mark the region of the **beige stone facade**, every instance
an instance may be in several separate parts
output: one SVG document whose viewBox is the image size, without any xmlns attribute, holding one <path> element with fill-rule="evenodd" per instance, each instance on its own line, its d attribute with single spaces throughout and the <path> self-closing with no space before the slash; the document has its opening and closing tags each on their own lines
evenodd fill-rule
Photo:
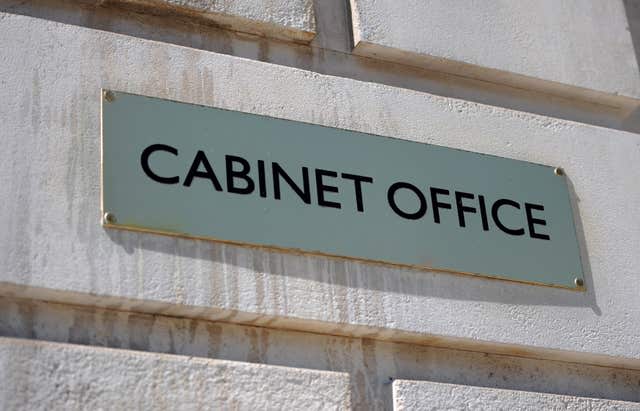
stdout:
<svg viewBox="0 0 640 411">
<path fill-rule="evenodd" d="M 640 6 L 634 1 L 471 2 L 465 6 L 442 1 L 382 0 L 208 1 L 94 1 L 38 0 L 30 2 L 0 1 L 0 142 L 0 365 L 0 409 L 397 409 L 541 409 L 637 409 L 640 397 L 640 199 L 639 75 L 636 51 L 640 36 Z M 112 230 L 100 224 L 100 90 L 107 89 L 318 124 L 562 167 L 568 180 L 585 275 L 585 292 L 580 292 L 189 239 Z"/>
</svg>

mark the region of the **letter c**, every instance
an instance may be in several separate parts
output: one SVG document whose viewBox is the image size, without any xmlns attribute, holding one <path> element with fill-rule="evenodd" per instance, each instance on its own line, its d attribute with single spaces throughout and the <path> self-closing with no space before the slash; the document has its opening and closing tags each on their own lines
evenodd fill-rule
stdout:
<svg viewBox="0 0 640 411">
<path fill-rule="evenodd" d="M 167 145 L 161 144 L 153 144 L 144 149 L 141 155 L 140 159 L 142 168 L 146 175 L 153 180 L 160 183 L 165 184 L 177 184 L 179 181 L 179 176 L 169 177 L 163 177 L 158 175 L 153 172 L 149 166 L 149 158 L 152 153 L 156 151 L 165 151 L 177 156 L 179 151 L 175 148 Z"/>
<path fill-rule="evenodd" d="M 493 204 L 491 212 L 494 221 L 500 230 L 508 234 L 515 236 L 520 236 L 525 234 L 524 228 L 519 228 L 515 229 L 507 227 L 503 224 L 499 218 L 498 212 L 501 206 L 507 205 L 520 210 L 520 205 L 516 202 L 512 200 L 506 199 L 499 199 Z"/>
</svg>

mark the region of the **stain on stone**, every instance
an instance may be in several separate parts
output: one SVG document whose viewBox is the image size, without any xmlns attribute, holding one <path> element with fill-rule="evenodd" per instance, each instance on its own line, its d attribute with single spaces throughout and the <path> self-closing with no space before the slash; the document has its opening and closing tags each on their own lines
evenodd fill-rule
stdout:
<svg viewBox="0 0 640 411">
<path fill-rule="evenodd" d="M 546 361 L 470 352 L 400 343 L 279 330 L 231 324 L 81 307 L 2 297 L 0 301 L 0 330 L 7 329 L 1 322 L 10 319 L 12 336 L 76 342 L 157 352 L 173 352 L 180 355 L 198 356 L 304 368 L 322 369 L 349 373 L 353 409 L 390 409 L 391 387 L 388 376 L 406 379 L 425 380 L 530 391 L 634 401 L 640 401 L 640 371 L 616 369 L 555 361 Z M 144 336 L 151 337 L 153 341 L 145 342 Z M 35 327 L 39 330 L 35 335 L 31 332 Z M 121 345 L 118 337 L 125 339 Z"/>
<path fill-rule="evenodd" d="M 254 249 L 246 250 L 252 257 L 252 266 L 251 268 L 254 273 L 255 282 L 256 300 L 256 305 L 259 309 L 264 307 L 265 293 L 265 277 L 263 261 L 264 257 L 264 253 L 259 250 Z"/>
<path fill-rule="evenodd" d="M 261 38 L 259 41 L 258 54 L 257 58 L 259 61 L 268 62 L 270 61 L 270 47 L 269 42 L 266 38 Z"/>
<path fill-rule="evenodd" d="M 98 344 L 103 345 L 114 348 L 118 348 L 123 347 L 123 343 L 116 333 L 116 324 L 118 321 L 118 312 L 106 310 L 100 312 L 99 316 L 101 321 L 100 334 L 98 338 Z"/>
<path fill-rule="evenodd" d="M 218 324 L 208 322 L 206 325 L 206 330 L 208 337 L 208 357 L 213 358 L 218 358 L 221 348 L 223 331 L 223 327 Z"/>
<path fill-rule="evenodd" d="M 13 170 L 13 178 L 6 180 L 11 184 L 10 197 L 12 201 L 5 202 L 2 206 L 10 209 L 5 214 L 13 217 L 8 220 L 9 224 L 5 228 L 6 236 L 4 240 L 8 245 L 8 253 L 4 257 L 8 260 L 2 261 L 4 270 L 14 271 L 19 277 L 21 282 L 28 285 L 31 281 L 33 260 L 31 254 L 31 246 L 30 223 L 34 215 L 31 208 L 32 198 L 32 175 L 31 170 L 33 161 L 30 157 L 32 152 L 28 147 L 37 147 L 39 140 L 38 134 L 40 119 L 40 75 L 36 69 L 33 74 L 33 90 L 30 96 L 26 93 L 22 104 L 30 110 L 32 123 L 32 129 L 27 140 L 12 147 L 3 147 L 3 150 L 12 150 L 11 163 L 9 170 Z M 25 114 L 24 118 L 29 118 Z"/>
<path fill-rule="evenodd" d="M 260 362 L 261 358 L 261 352 L 259 343 L 259 339 L 257 331 L 255 327 L 252 327 L 245 329 L 245 334 L 248 338 L 249 345 L 249 349 L 247 353 L 246 361 L 255 363 Z"/>
<path fill-rule="evenodd" d="M 208 68 L 203 67 L 200 72 L 202 77 L 203 90 L 204 98 L 204 103 L 211 105 L 216 105 L 216 98 L 215 91 L 214 76 L 212 70 Z"/>
<path fill-rule="evenodd" d="M 5 335 L 26 338 L 35 338 L 34 321 L 34 304 L 30 302 L 25 301 L 12 305 L 17 305 L 18 318 L 16 318 L 16 324 L 10 324 L 7 330 L 12 334 L 2 334 Z"/>
<path fill-rule="evenodd" d="M 305 47 L 293 47 L 292 51 L 294 55 L 294 61 L 290 64 L 293 66 L 305 70 L 313 70 L 315 63 L 315 53 L 319 53 L 318 49 L 312 49 Z"/>
<path fill-rule="evenodd" d="M 190 343 L 194 343 L 196 339 L 197 335 L 197 333 L 198 321 L 193 319 L 186 319 L 185 322 L 186 320 L 188 324 L 189 334 L 189 341 Z"/>
<path fill-rule="evenodd" d="M 93 344 L 95 339 L 90 336 L 90 331 L 95 330 L 94 317 L 94 311 L 83 308 L 76 310 L 73 314 L 73 323 L 68 332 L 68 342 L 80 344 Z"/>
<path fill-rule="evenodd" d="M 32 78 L 31 110 L 31 123 L 33 135 L 38 135 L 40 127 L 41 107 L 40 94 L 41 94 L 40 75 L 38 70 L 34 70 Z"/>
<path fill-rule="evenodd" d="M 75 196 L 77 181 L 78 171 L 80 167 L 80 159 L 81 155 L 79 148 L 82 143 L 78 123 L 78 112 L 77 96 L 73 95 L 69 101 L 64 104 L 69 104 L 68 117 L 68 129 L 63 129 L 62 133 L 71 140 L 67 145 L 66 160 L 65 191 L 66 189 L 66 203 L 67 207 L 66 222 L 70 226 L 73 222 L 74 216 Z"/>
<path fill-rule="evenodd" d="M 282 257 L 280 254 L 272 253 L 265 253 L 265 257 L 267 260 L 268 272 L 270 275 L 272 286 L 270 294 L 270 304 L 276 312 L 285 313 L 288 311 L 287 306 L 286 276 L 282 275 Z"/>
<path fill-rule="evenodd" d="M 333 303 L 334 308 L 337 312 L 337 316 L 340 322 L 345 324 L 349 322 L 349 304 L 347 282 L 347 274 L 345 268 L 345 262 L 337 260 L 329 260 L 327 267 L 331 285 L 332 284 L 336 286 L 331 288 L 334 290 Z"/>
<path fill-rule="evenodd" d="M 352 383 L 354 393 L 353 397 L 354 401 L 353 405 L 355 410 L 366 409 L 368 404 L 366 400 L 367 396 L 366 381 L 365 374 L 360 370 L 358 370 L 353 378 L 353 385 Z"/>
<path fill-rule="evenodd" d="M 226 293 L 228 296 L 228 302 L 227 302 L 232 309 L 237 309 L 239 305 L 239 295 L 238 278 L 237 273 L 230 269 L 231 268 L 239 265 L 237 258 L 239 253 L 237 248 L 232 246 L 221 245 L 223 260 L 223 267 L 226 289 Z"/>
<path fill-rule="evenodd" d="M 260 348 L 260 355 L 259 357 L 261 362 L 268 362 L 268 353 L 270 345 L 269 341 L 270 333 L 269 329 L 265 328 L 260 328 L 259 338 Z"/>
<path fill-rule="evenodd" d="M 377 343 L 375 340 L 367 339 L 362 339 L 361 344 L 363 363 L 364 369 L 366 373 L 366 388 L 367 398 L 375 399 L 379 399 L 383 398 L 381 390 L 382 390 L 382 384 L 378 377 L 379 374 L 376 349 Z"/>
<path fill-rule="evenodd" d="M 176 344 L 174 332 L 174 327 L 169 326 L 168 330 L 169 334 L 169 348 L 168 353 L 174 354 L 177 353 L 176 346 Z"/>
<path fill-rule="evenodd" d="M 147 315 L 130 314 L 127 319 L 127 327 L 129 338 L 129 348 L 136 350 L 149 350 L 149 340 L 152 330 L 154 322 L 154 317 Z"/>
</svg>

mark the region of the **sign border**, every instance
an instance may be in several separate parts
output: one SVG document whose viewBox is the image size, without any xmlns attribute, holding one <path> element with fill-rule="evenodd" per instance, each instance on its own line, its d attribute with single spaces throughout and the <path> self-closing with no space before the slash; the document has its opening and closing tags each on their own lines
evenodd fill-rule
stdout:
<svg viewBox="0 0 640 411">
<path fill-rule="evenodd" d="M 504 281 L 515 283 L 582 292 L 587 290 L 584 278 L 584 270 L 581 277 L 575 276 L 575 287 L 509 278 L 497 275 L 460 271 L 417 265 L 362 258 L 328 253 L 320 251 L 284 247 L 273 245 L 226 240 L 210 236 L 201 236 L 136 226 L 118 224 L 115 217 L 112 221 L 104 207 L 104 104 L 113 101 L 119 93 L 141 97 L 157 99 L 176 103 L 235 112 L 318 126 L 318 124 L 303 121 L 293 120 L 248 112 L 179 101 L 165 98 L 118 91 L 102 88 L 100 92 L 100 193 L 101 225 L 106 228 L 111 228 L 140 233 L 155 234 L 178 238 L 213 242 L 250 248 L 274 251 L 295 255 L 317 256 L 339 260 L 346 260 L 390 267 L 459 275 L 481 279 Z M 580 266 L 584 269 L 581 243 L 577 231 L 575 208 L 570 195 L 569 197 L 570 206 L 572 211 L 574 233 L 578 246 L 580 261 Z M 511 159 L 512 160 L 547 167 L 558 176 L 566 180 L 566 175 L 562 168 L 523 160 Z M 499 158 L 510 158 L 483 153 L 479 153 L 461 149 L 431 144 L 431 145 L 470 153 Z M 411 141 L 395 137 L 366 133 L 380 137 L 395 139 L 402 141 Z M 346 131 L 360 131 L 321 125 L 319 126 Z"/>
</svg>

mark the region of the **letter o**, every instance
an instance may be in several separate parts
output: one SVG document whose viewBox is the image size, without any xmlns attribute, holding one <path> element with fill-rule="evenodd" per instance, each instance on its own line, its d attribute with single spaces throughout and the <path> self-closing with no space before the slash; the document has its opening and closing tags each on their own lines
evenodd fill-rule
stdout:
<svg viewBox="0 0 640 411">
<path fill-rule="evenodd" d="M 393 211 L 398 215 L 406 219 L 415 220 L 422 218 L 426 214 L 427 208 L 426 200 L 422 192 L 415 186 L 409 183 L 403 182 L 396 182 L 389 187 L 387 194 L 388 202 Z M 395 193 L 400 189 L 407 189 L 413 192 L 419 200 L 420 206 L 416 212 L 410 213 L 404 211 L 399 208 L 395 201 Z"/>
</svg>

